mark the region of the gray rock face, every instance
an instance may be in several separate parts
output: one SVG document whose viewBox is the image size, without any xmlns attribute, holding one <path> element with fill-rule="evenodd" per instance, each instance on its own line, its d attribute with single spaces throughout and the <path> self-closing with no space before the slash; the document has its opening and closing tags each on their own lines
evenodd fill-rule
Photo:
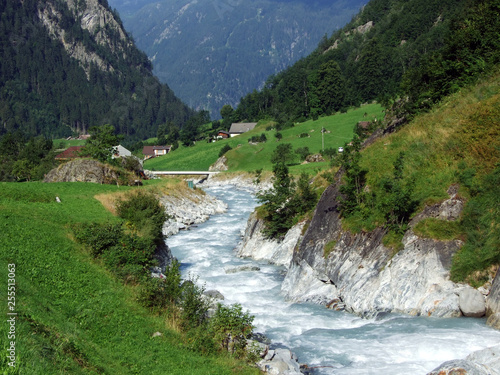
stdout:
<svg viewBox="0 0 500 375">
<path fill-rule="evenodd" d="M 465 317 L 481 317 L 485 315 L 486 311 L 485 299 L 481 293 L 475 289 L 471 288 L 464 288 L 459 294 L 459 299 L 460 309 Z"/>
<path fill-rule="evenodd" d="M 454 360 L 446 362 L 441 365 L 427 375 L 500 375 L 500 345 L 499 345 L 471 353 L 465 360 Z"/>
<path fill-rule="evenodd" d="M 441 317 L 454 317 L 461 316 L 458 294 L 464 286 L 455 284 L 449 280 L 449 271 L 452 256 L 461 246 L 460 241 L 439 241 L 417 237 L 410 229 L 403 238 L 404 248 L 393 256 L 393 251 L 382 244 L 385 231 L 381 227 L 369 233 L 353 234 L 342 230 L 336 199 L 339 190 L 333 185 L 327 188 L 319 202 L 310 225 L 293 257 L 288 273 L 281 289 L 290 301 L 313 301 L 328 304 L 332 301 L 344 302 L 346 310 L 365 316 L 373 316 L 380 312 L 390 312 Z M 436 217 L 440 215 L 440 204 L 435 213 Z M 325 256 L 326 244 L 331 251 Z"/>
<path fill-rule="evenodd" d="M 496 346 L 477 351 L 472 353 L 466 357 L 467 360 L 476 363 L 480 364 L 485 367 L 486 367 L 490 374 L 500 374 L 500 345 Z"/>
<path fill-rule="evenodd" d="M 249 218 L 242 242 L 237 246 L 236 250 L 238 257 L 251 258 L 255 260 L 264 260 L 277 265 L 281 265 L 287 267 L 292 259 L 293 251 L 300 239 L 305 222 L 299 223 L 290 229 L 285 237 L 282 241 L 264 239 L 262 232 L 264 225 L 263 221 L 258 219 L 255 211 Z"/>
<path fill-rule="evenodd" d="M 489 326 L 498 330 L 500 330 L 500 313 L 494 313 L 488 317 L 487 324 Z"/>
<path fill-rule="evenodd" d="M 126 46 L 131 44 L 124 29 L 119 24 L 112 13 L 101 5 L 99 0 L 88 0 L 81 2 L 74 0 L 69 0 L 65 3 L 79 21 L 82 28 L 89 31 L 90 35 L 101 45 L 118 54 L 124 53 Z M 90 63 L 94 63 L 101 71 L 113 72 L 117 67 L 113 67 L 102 59 L 96 52 L 87 48 L 83 42 L 70 40 L 65 36 L 65 31 L 60 27 L 62 14 L 54 5 L 47 3 L 45 8 L 40 10 L 38 16 L 53 37 L 61 42 L 69 55 L 77 60 L 89 75 Z M 116 42 L 116 36 L 118 36 L 118 42 Z M 113 32 L 113 38 L 110 36 Z"/>
<path fill-rule="evenodd" d="M 58 167 L 51 170 L 45 177 L 44 182 L 89 182 L 103 184 L 116 184 L 119 179 L 119 174 L 112 168 L 95 160 L 87 159 L 76 159 L 63 164 Z"/>
<path fill-rule="evenodd" d="M 265 356 L 257 365 L 261 370 L 269 374 L 276 375 L 301 375 L 300 366 L 295 355 L 291 351 L 287 349 L 277 349 L 273 350 L 268 350 Z"/>
<path fill-rule="evenodd" d="M 228 169 L 227 162 L 227 158 L 226 156 L 222 156 L 213 164 L 209 167 L 209 171 L 227 171 Z"/>
<path fill-rule="evenodd" d="M 159 275 L 152 275 L 155 277 L 160 277 L 165 271 L 167 266 L 169 266 L 174 258 L 169 247 L 164 243 L 163 245 L 157 246 L 155 253 L 155 257 L 158 261 L 158 266 L 156 267 L 158 272 L 153 272 Z"/>
<path fill-rule="evenodd" d="M 163 235 L 169 236 L 177 233 L 182 229 L 188 229 L 191 225 L 205 222 L 211 215 L 226 212 L 227 206 L 225 203 L 199 190 L 188 189 L 182 192 L 172 195 L 161 196 L 160 200 L 169 218 L 165 223 L 163 227 Z"/>
<path fill-rule="evenodd" d="M 466 360 L 453 360 L 444 363 L 440 366 L 426 375 L 493 375 L 486 368 L 482 366 Z"/>
<path fill-rule="evenodd" d="M 497 272 L 487 299 L 487 315 L 491 315 L 496 313 L 500 313 L 500 268 Z"/>
</svg>

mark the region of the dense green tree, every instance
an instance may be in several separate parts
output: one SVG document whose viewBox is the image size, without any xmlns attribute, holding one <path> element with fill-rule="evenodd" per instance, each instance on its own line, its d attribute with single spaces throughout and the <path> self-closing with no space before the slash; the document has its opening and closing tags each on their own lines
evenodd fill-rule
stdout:
<svg viewBox="0 0 500 375">
<path fill-rule="evenodd" d="M 406 230 L 406 226 L 412 214 L 416 208 L 417 203 L 413 198 L 414 180 L 405 181 L 403 174 L 404 166 L 404 154 L 402 151 L 394 163 L 394 171 L 393 178 L 386 178 L 381 181 L 382 190 L 385 194 L 379 199 L 382 210 L 385 214 L 387 226 L 394 231 L 402 233 Z"/>
<path fill-rule="evenodd" d="M 280 143 L 273 152 L 271 158 L 271 163 L 276 164 L 281 163 L 286 164 L 291 162 L 294 158 L 292 145 L 289 143 Z"/>
<path fill-rule="evenodd" d="M 318 81 L 316 91 L 316 96 L 319 101 L 319 105 L 320 105 L 323 113 L 333 113 L 339 110 L 344 104 L 345 86 L 339 64 L 335 61 L 331 60 L 326 63 L 322 64 L 318 72 Z"/>
<path fill-rule="evenodd" d="M 271 238 L 279 238 L 283 237 L 291 226 L 294 213 L 293 208 L 286 204 L 292 195 L 294 189 L 294 185 L 289 175 L 289 171 L 284 162 L 280 161 L 274 164 L 273 171 L 273 189 L 257 195 L 259 202 L 264 205 L 266 226 L 263 232 L 266 237 Z"/>
<path fill-rule="evenodd" d="M 91 156 L 93 158 L 102 162 L 110 161 L 113 154 L 113 148 L 117 146 L 122 138 L 123 137 L 115 134 L 115 128 L 111 125 L 108 124 L 100 126 L 96 126 L 89 129 L 90 136 L 81 152 Z"/>
<path fill-rule="evenodd" d="M 342 196 L 338 198 L 341 205 L 340 211 L 343 216 L 347 217 L 361 210 L 364 202 L 365 195 L 363 190 L 366 182 L 366 175 L 368 171 L 361 168 L 360 163 L 361 156 L 360 151 L 361 144 L 359 138 L 355 136 L 352 142 L 352 145 L 346 145 L 343 152 L 340 155 L 341 167 L 343 168 L 344 172 L 343 182 L 339 189 L 342 194 Z"/>
<path fill-rule="evenodd" d="M 299 155 L 301 161 L 305 160 L 307 156 L 311 155 L 310 154 L 310 151 L 308 147 L 306 145 L 305 147 L 301 147 L 296 149 L 295 152 L 298 156 Z"/>
<path fill-rule="evenodd" d="M 222 125 L 223 129 L 228 130 L 233 122 L 234 114 L 234 110 L 231 105 L 227 104 L 225 105 L 224 105 L 220 111 L 220 114 L 222 118 Z"/>
</svg>

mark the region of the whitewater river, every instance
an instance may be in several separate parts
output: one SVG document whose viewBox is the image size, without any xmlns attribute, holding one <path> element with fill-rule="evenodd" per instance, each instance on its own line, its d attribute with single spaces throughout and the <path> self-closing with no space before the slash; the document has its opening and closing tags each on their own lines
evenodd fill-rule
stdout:
<svg viewBox="0 0 500 375">
<path fill-rule="evenodd" d="M 473 351 L 500 343 L 500 332 L 486 327 L 485 320 L 473 319 L 439 319 L 393 315 L 380 320 L 363 319 L 351 314 L 332 311 L 320 306 L 305 304 L 292 304 L 285 302 L 279 290 L 284 276 L 284 268 L 235 257 L 234 251 L 256 202 L 250 193 L 230 186 L 206 188 L 207 192 L 226 202 L 229 206 L 227 213 L 213 216 L 205 223 L 176 235 L 167 240 L 174 256 L 180 261 L 183 276 L 196 275 L 207 290 L 216 289 L 225 296 L 225 303 L 239 303 L 255 317 L 256 332 L 264 333 L 275 345 L 289 348 L 298 356 L 299 362 L 307 364 L 311 367 L 322 367 L 315 370 L 317 374 L 425 374 L 447 360 L 464 358 Z M 260 271 L 226 274 L 225 270 L 241 265 L 254 265 L 260 267 Z"/>
</svg>

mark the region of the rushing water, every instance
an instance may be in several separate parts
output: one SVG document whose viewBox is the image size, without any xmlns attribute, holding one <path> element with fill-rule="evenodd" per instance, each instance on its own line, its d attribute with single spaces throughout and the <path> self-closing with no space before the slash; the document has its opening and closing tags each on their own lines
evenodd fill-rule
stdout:
<svg viewBox="0 0 500 375">
<path fill-rule="evenodd" d="M 300 363 L 306 363 L 311 367 L 318 367 L 316 374 L 425 374 L 447 360 L 464 358 L 473 351 L 500 343 L 500 333 L 487 327 L 484 320 L 474 319 L 440 319 L 392 315 L 380 320 L 363 319 L 347 313 L 331 311 L 323 307 L 309 304 L 292 304 L 285 302 L 279 290 L 284 276 L 284 268 L 235 257 L 234 251 L 244 229 L 249 215 L 256 205 L 255 199 L 248 192 L 229 186 L 205 189 L 210 193 L 229 204 L 228 213 L 213 216 L 205 223 L 169 238 L 167 242 L 176 258 L 180 261 L 183 276 L 196 275 L 201 283 L 205 283 L 206 290 L 217 289 L 225 296 L 225 303 L 239 303 L 255 316 L 256 332 L 264 333 L 275 345 L 289 347 L 298 356 Z M 243 265 L 259 266 L 261 271 L 251 271 L 226 274 L 226 270 Z"/>
</svg>

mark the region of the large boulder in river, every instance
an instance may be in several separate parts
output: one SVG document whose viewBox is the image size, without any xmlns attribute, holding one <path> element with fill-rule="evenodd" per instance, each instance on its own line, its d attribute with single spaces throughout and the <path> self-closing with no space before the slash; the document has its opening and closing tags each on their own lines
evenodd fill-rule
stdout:
<svg viewBox="0 0 500 375">
<path fill-rule="evenodd" d="M 128 173 L 119 171 L 111 166 L 92 159 L 76 159 L 63 164 L 58 167 L 51 170 L 45 177 L 44 182 L 89 182 L 101 184 L 110 184 L 131 185 L 136 181 L 133 175 Z"/>
<path fill-rule="evenodd" d="M 441 365 L 427 375 L 458 375 L 456 374 L 465 375 L 500 375 L 500 345 L 477 351 L 472 353 L 463 360 L 454 360 L 446 362 Z"/>
<path fill-rule="evenodd" d="M 465 288 L 459 292 L 459 301 L 460 309 L 465 317 L 481 317 L 485 315 L 486 311 L 486 307 L 484 298 L 482 294 L 478 290 L 471 288 Z"/>
</svg>

